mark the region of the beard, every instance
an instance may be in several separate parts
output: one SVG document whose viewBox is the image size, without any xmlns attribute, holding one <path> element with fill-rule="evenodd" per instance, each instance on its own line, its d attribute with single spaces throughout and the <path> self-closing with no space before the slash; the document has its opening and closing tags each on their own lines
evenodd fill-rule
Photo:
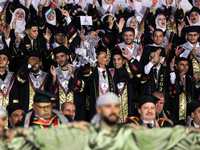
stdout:
<svg viewBox="0 0 200 150">
<path fill-rule="evenodd" d="M 134 41 L 133 40 L 130 42 L 126 42 L 124 39 L 124 43 L 127 45 L 132 45 Z"/>
<path fill-rule="evenodd" d="M 38 73 L 40 68 L 36 69 L 35 70 L 32 66 L 31 71 L 31 72 L 36 73 Z"/>
<path fill-rule="evenodd" d="M 104 116 L 102 118 L 106 124 L 107 123 L 109 125 L 114 126 L 112 125 L 116 125 L 119 118 L 120 117 L 113 113 L 108 116 L 109 117 Z M 113 115 L 117 117 L 116 118 L 115 120 L 111 120 L 108 118 Z"/>
</svg>

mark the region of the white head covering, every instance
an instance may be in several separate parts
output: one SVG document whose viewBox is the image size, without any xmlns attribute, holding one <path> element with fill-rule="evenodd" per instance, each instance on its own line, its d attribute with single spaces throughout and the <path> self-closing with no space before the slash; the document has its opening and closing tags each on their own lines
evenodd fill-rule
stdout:
<svg viewBox="0 0 200 150">
<path fill-rule="evenodd" d="M 3 116 L 1 115 L 6 116 L 7 116 L 7 112 L 1 105 L 0 107 L 0 115 Z"/>
<path fill-rule="evenodd" d="M 196 23 L 192 23 L 193 26 L 200 26 L 200 16 L 198 12 L 199 21 Z M 191 19 L 191 16 L 190 17 Z"/>
<path fill-rule="evenodd" d="M 159 1 L 159 5 L 162 6 L 162 5 L 166 6 L 166 0 L 157 0 Z M 173 0 L 173 3 L 168 6 L 175 6 L 175 0 Z"/>
<path fill-rule="evenodd" d="M 84 10 L 87 5 L 86 0 L 82 0 L 81 6 Z M 75 0 L 75 4 L 78 4 L 79 0 Z"/>
<path fill-rule="evenodd" d="M 128 18 L 127 22 L 126 23 L 126 27 L 130 27 L 130 22 L 132 18 L 135 18 L 137 20 L 133 15 L 132 17 Z M 136 29 L 134 29 L 135 31 L 135 37 L 137 37 L 138 31 L 138 25 Z"/>
<path fill-rule="evenodd" d="M 113 4 L 107 4 L 106 5 L 105 0 L 102 0 L 102 8 L 107 11 L 107 8 L 108 10 L 109 6 L 112 6 L 110 8 L 110 12 L 112 12 L 113 8 Z"/>
<path fill-rule="evenodd" d="M 33 0 L 31 4 L 32 4 L 32 5 L 38 14 L 38 7 L 41 3 L 40 0 Z"/>
<path fill-rule="evenodd" d="M 139 12 L 141 11 L 142 7 L 142 2 L 138 2 L 137 0 L 133 0 L 133 2 L 135 6 L 136 11 Z"/>
<path fill-rule="evenodd" d="M 113 103 L 117 104 L 121 104 L 120 103 L 118 96 L 116 94 L 109 92 L 107 93 L 102 95 L 97 98 L 96 107 L 100 107 L 100 106 Z"/>
<path fill-rule="evenodd" d="M 25 0 L 19 0 L 20 3 L 25 6 Z M 29 8 L 30 4 L 31 4 L 32 0 L 29 0 L 28 0 L 28 4 L 27 8 Z M 34 2 L 36 0 L 33 0 Z"/>
<path fill-rule="evenodd" d="M 162 15 L 164 14 L 158 14 L 156 17 L 155 21 L 156 27 L 156 29 L 161 29 L 164 33 L 166 30 L 166 24 L 164 28 L 160 27 L 157 21 L 158 21 L 158 16 Z"/>
<path fill-rule="evenodd" d="M 10 28 L 12 29 L 12 24 L 15 18 L 15 16 L 17 12 L 17 11 L 21 9 L 23 11 L 24 15 L 24 19 L 20 20 L 21 21 L 17 20 L 16 21 L 16 27 L 14 33 L 15 31 L 15 35 L 17 33 L 18 34 L 23 38 L 25 35 L 25 27 L 26 23 L 25 18 L 26 13 L 25 12 L 22 8 L 18 8 L 13 12 L 12 17 L 10 24 Z"/>
<path fill-rule="evenodd" d="M 49 20 L 47 16 L 51 10 L 51 7 L 45 14 L 45 18 L 47 22 L 48 23 L 52 25 L 56 26 L 56 16 L 55 14 L 55 18 L 53 20 Z M 53 10 L 55 13 L 56 15 L 56 13 L 55 10 Z"/>
<path fill-rule="evenodd" d="M 98 97 L 96 103 L 96 107 L 100 107 L 100 106 L 113 103 L 118 104 L 120 104 L 120 101 L 117 95 L 113 93 L 109 92 L 105 94 Z M 94 124 L 99 122 L 101 118 L 102 117 L 98 114 L 95 114 L 91 120 L 91 124 Z"/>
</svg>

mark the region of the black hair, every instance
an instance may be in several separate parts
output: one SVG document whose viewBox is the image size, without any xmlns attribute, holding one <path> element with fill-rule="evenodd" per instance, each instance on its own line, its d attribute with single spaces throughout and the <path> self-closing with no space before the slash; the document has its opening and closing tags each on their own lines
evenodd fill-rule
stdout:
<svg viewBox="0 0 200 150">
<path fill-rule="evenodd" d="M 38 25 L 35 21 L 31 21 L 27 23 L 25 27 L 25 30 L 31 29 L 33 27 L 37 26 L 38 28 Z"/>
<path fill-rule="evenodd" d="M 130 31 L 131 32 L 134 34 L 135 34 L 135 30 L 134 29 L 130 27 L 127 27 L 123 29 L 123 34 L 126 32 Z"/>
<path fill-rule="evenodd" d="M 176 64 L 177 64 L 181 61 L 187 61 L 189 63 L 188 59 L 183 57 L 179 57 L 181 58 L 178 58 Z"/>
<path fill-rule="evenodd" d="M 163 33 L 163 36 L 165 36 L 165 33 L 160 29 L 156 29 L 153 31 L 153 35 L 151 36 L 154 36 L 156 31 L 159 31 Z"/>
</svg>

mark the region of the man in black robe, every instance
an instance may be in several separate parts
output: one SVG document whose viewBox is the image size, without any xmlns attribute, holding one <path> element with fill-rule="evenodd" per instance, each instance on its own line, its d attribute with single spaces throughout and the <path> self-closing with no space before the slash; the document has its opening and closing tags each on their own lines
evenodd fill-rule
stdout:
<svg viewBox="0 0 200 150">
<path fill-rule="evenodd" d="M 24 105 L 23 106 L 25 111 L 26 111 L 32 108 L 34 93 L 35 95 L 35 89 L 40 89 L 48 91 L 50 90 L 51 83 L 51 79 L 48 73 L 41 70 L 40 68 L 42 65 L 41 55 L 40 52 L 34 51 L 30 51 L 32 52 L 29 52 L 27 64 L 26 62 L 21 68 L 17 75 L 17 79 L 20 85 L 21 85 L 20 90 L 20 96 L 22 100 Z M 55 105 L 54 103 L 53 106 Z"/>
<path fill-rule="evenodd" d="M 53 50 L 54 54 L 56 60 L 59 65 L 59 67 L 54 68 L 54 66 L 51 66 L 50 70 L 53 77 L 52 83 L 53 85 L 51 91 L 53 93 L 59 96 L 59 98 L 56 102 L 56 109 L 60 109 L 62 103 L 65 102 L 70 102 L 75 104 L 76 108 L 76 115 L 75 119 L 78 120 L 84 120 L 85 118 L 85 99 L 83 91 L 84 90 L 85 82 L 82 80 L 80 75 L 78 71 L 79 69 L 75 66 L 69 63 L 69 57 L 72 51 L 68 49 L 64 46 L 59 46 Z"/>
</svg>

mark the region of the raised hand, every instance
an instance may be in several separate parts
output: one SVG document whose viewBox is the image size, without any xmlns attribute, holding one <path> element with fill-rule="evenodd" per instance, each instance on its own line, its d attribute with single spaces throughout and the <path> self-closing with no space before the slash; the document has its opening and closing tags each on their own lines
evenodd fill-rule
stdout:
<svg viewBox="0 0 200 150">
<path fill-rule="evenodd" d="M 67 36 L 65 36 L 63 40 L 63 45 L 69 49 Z"/>
<path fill-rule="evenodd" d="M 129 3 L 133 11 L 134 9 L 135 11 L 135 6 L 133 2 L 130 0 L 129 1 Z"/>
<path fill-rule="evenodd" d="M 140 42 L 139 49 L 137 49 L 137 55 L 141 57 L 143 52 L 143 48 L 141 43 Z"/>
<path fill-rule="evenodd" d="M 180 48 L 180 50 L 178 45 L 175 52 L 176 57 L 177 55 L 178 57 L 183 50 L 183 48 Z"/>
<path fill-rule="evenodd" d="M 62 0 L 62 7 L 66 6 L 65 5 L 65 0 Z"/>
<path fill-rule="evenodd" d="M 12 23 L 12 29 L 15 29 L 16 27 L 16 19 L 15 17 Z"/>
<path fill-rule="evenodd" d="M 74 78 L 73 69 L 71 65 L 69 64 L 68 63 L 67 67 L 69 71 L 70 76 L 73 78 Z"/>
<path fill-rule="evenodd" d="M 95 8 L 97 0 L 93 0 L 93 4 L 92 2 L 93 5 L 93 8 Z"/>
<path fill-rule="evenodd" d="M 154 29 L 152 25 L 148 25 L 149 28 L 153 33 Z"/>
<path fill-rule="evenodd" d="M 154 1 L 150 7 L 150 12 L 152 12 L 156 5 L 158 1 L 157 0 L 154 4 Z"/>
<path fill-rule="evenodd" d="M 125 50 L 124 50 L 120 48 L 122 52 L 122 54 L 129 62 L 132 58 L 130 55 L 129 51 Z"/>
<path fill-rule="evenodd" d="M 183 84 L 183 77 L 185 74 L 185 72 L 183 71 L 179 74 L 180 84 Z"/>
<path fill-rule="evenodd" d="M 195 72 L 194 77 L 196 81 L 195 84 L 198 85 L 200 81 L 200 78 L 198 74 L 196 73 Z"/>
<path fill-rule="evenodd" d="M 49 44 L 50 43 L 50 39 L 52 35 L 51 31 L 47 28 L 49 27 L 46 28 L 46 33 L 43 33 L 43 37 L 45 38 L 47 43 Z"/>
<path fill-rule="evenodd" d="M 6 40 L 9 39 L 10 35 L 10 25 L 8 25 L 6 30 L 5 31 L 5 38 Z"/>
<path fill-rule="evenodd" d="M 111 15 L 109 15 L 108 20 L 109 25 L 109 29 L 112 29 L 114 22 L 114 17 Z"/>
<path fill-rule="evenodd" d="M 107 12 L 110 12 L 111 6 L 112 5 L 110 5 L 107 10 Z"/>
<path fill-rule="evenodd" d="M 22 39 L 22 37 L 20 35 L 16 34 L 17 38 L 16 36 L 15 43 L 20 43 Z"/>
<path fill-rule="evenodd" d="M 143 30 L 138 32 L 137 37 L 138 40 L 141 40 L 141 37 L 144 32 L 145 29 L 143 29 Z"/>
<path fill-rule="evenodd" d="M 50 71 L 53 77 L 56 77 L 56 71 L 54 66 L 52 65 L 51 64 Z"/>
<path fill-rule="evenodd" d="M 169 0 L 166 0 L 166 7 L 168 10 L 169 4 Z"/>
<path fill-rule="evenodd" d="M 119 11 L 121 7 L 121 3 L 119 6 L 118 3 L 116 9 L 115 13 L 118 14 L 119 14 Z"/>
<path fill-rule="evenodd" d="M 160 50 L 159 48 L 156 52 L 152 53 L 151 57 L 152 57 L 151 61 L 153 65 L 155 65 L 160 57 L 161 48 Z"/>
<path fill-rule="evenodd" d="M 63 15 L 68 18 L 69 17 L 70 17 L 69 13 L 66 9 L 65 11 L 64 8 L 60 9 L 59 7 L 60 12 L 61 10 L 62 15 Z"/>
<path fill-rule="evenodd" d="M 188 16 L 186 16 L 187 19 L 190 27 L 191 26 L 193 25 L 191 20 L 190 20 Z"/>
<path fill-rule="evenodd" d="M 170 64 L 170 70 L 173 71 L 174 71 L 175 59 L 175 55 Z"/>
<path fill-rule="evenodd" d="M 118 24 L 116 21 L 117 28 L 118 26 L 119 33 L 121 33 L 124 26 L 125 22 L 124 18 L 120 18 L 120 20 Z"/>
<path fill-rule="evenodd" d="M 82 2 L 82 0 L 79 0 L 78 5 L 80 6 Z"/>
<path fill-rule="evenodd" d="M 197 54 L 199 53 L 199 49 L 195 47 L 194 47 L 191 52 L 191 54 L 193 57 Z"/>
<path fill-rule="evenodd" d="M 79 35 L 81 38 L 84 34 L 84 30 L 82 25 Z"/>
<path fill-rule="evenodd" d="M 183 0 L 178 0 L 177 5 L 180 10 L 180 4 L 182 1 Z"/>
<path fill-rule="evenodd" d="M 165 48 L 165 52 L 169 52 L 167 51 L 170 50 L 172 46 L 172 43 L 167 43 L 166 47 Z"/>
</svg>

